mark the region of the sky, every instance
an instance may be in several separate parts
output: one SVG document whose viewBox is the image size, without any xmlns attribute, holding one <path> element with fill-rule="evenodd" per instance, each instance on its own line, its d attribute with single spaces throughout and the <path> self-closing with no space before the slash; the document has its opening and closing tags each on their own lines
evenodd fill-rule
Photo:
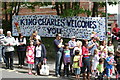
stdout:
<svg viewBox="0 0 120 80">
<path fill-rule="evenodd" d="M 117 14 L 118 14 L 118 5 L 115 5 L 111 6 L 113 5 L 108 5 L 108 12 L 106 13 Z"/>
<path fill-rule="evenodd" d="M 114 6 L 116 5 L 113 6 L 109 6 L 108 4 L 108 13 L 113 14 L 117 14 L 118 16 L 117 17 L 117 21 L 119 28 L 120 26 L 120 10 L 117 9 L 120 7 L 120 3 L 118 7 L 118 5 Z"/>
</svg>

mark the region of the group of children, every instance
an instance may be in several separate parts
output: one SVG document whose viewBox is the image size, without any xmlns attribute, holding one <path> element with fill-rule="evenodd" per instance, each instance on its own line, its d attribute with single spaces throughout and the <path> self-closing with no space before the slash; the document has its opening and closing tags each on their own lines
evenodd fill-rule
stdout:
<svg viewBox="0 0 120 80">
<path fill-rule="evenodd" d="M 117 71 L 116 69 L 116 65 L 117 65 L 115 56 L 117 55 L 116 52 L 117 54 L 116 50 L 114 53 L 114 48 L 111 41 L 108 41 L 108 45 L 105 44 L 105 40 L 104 42 L 103 40 L 102 45 L 99 46 L 99 49 L 95 49 L 94 54 L 94 56 L 92 60 L 92 73 L 94 78 L 97 74 L 95 73 L 99 73 L 100 74 L 99 78 L 102 78 L 100 80 L 105 76 L 107 76 L 108 80 L 109 79 L 113 76 L 111 75 Z"/>
<path fill-rule="evenodd" d="M 115 67 L 112 67 L 116 65 L 116 61 L 114 59 L 113 53 L 108 53 L 107 57 L 105 58 L 104 58 L 100 55 L 99 57 L 98 53 L 95 53 L 94 58 L 93 56 L 93 60 L 92 64 L 93 62 L 92 67 L 92 71 L 93 77 L 99 77 L 100 80 L 102 80 L 105 75 L 106 75 L 109 80 L 110 76 L 111 78 L 113 73 L 113 68 Z M 97 51 L 98 50 L 94 51 L 97 52 Z"/>
<path fill-rule="evenodd" d="M 71 66 L 70 66 L 72 63 L 72 68 L 73 66 L 76 76 L 76 78 L 79 78 L 80 70 L 81 65 L 82 66 L 81 62 L 82 64 L 81 60 L 82 62 L 82 49 L 81 51 L 82 42 L 80 41 L 77 42 L 77 47 L 74 48 L 73 53 L 74 57 L 72 58 L 70 54 L 70 51 L 68 43 L 65 43 L 63 52 L 63 56 L 64 70 L 64 74 L 66 78 L 68 76 L 69 78 L 70 74 L 69 76 L 70 72 L 70 68 Z M 73 60 L 73 61 L 72 62 L 72 60 Z"/>
<path fill-rule="evenodd" d="M 109 80 L 112 77 L 113 73 L 117 73 L 119 73 L 119 74 L 117 74 L 116 74 L 117 78 L 118 78 L 118 77 L 120 73 L 120 69 L 119 70 L 120 64 L 120 53 L 119 51 L 115 51 L 114 53 L 114 48 L 111 41 L 108 41 L 108 45 L 105 44 L 105 41 L 102 41 L 102 44 L 99 46 L 97 47 L 99 48 L 94 50 L 94 55 L 92 57 L 92 61 L 89 61 L 93 63 L 90 63 L 90 65 L 91 73 L 92 77 L 99 78 L 99 80 L 101 80 L 106 76 Z M 70 68 L 71 60 L 72 60 L 73 64 L 72 62 L 72 67 L 74 71 L 74 75 L 75 74 L 77 79 L 79 79 L 82 69 L 82 67 L 84 67 L 82 59 L 83 59 L 82 47 L 82 43 L 81 41 L 77 41 L 78 44 L 79 42 L 79 49 L 77 45 L 77 49 L 76 50 L 76 46 L 73 51 L 74 56 L 73 59 L 72 58 L 71 59 L 69 46 L 66 42 L 65 44 L 63 52 L 63 58 L 64 66 L 65 76 L 69 76 L 70 71 L 69 66 Z"/>
</svg>

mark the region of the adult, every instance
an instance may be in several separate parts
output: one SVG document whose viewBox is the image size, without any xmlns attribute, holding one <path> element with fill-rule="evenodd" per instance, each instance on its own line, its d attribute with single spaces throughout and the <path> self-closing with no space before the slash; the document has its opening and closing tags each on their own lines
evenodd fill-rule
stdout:
<svg viewBox="0 0 120 80">
<path fill-rule="evenodd" d="M 68 43 L 70 51 L 71 60 L 70 69 L 71 74 L 73 71 L 72 67 L 73 61 L 74 56 L 73 51 L 76 46 L 76 37 L 74 36 L 72 36 L 70 41 Z"/>
<path fill-rule="evenodd" d="M 5 37 L 3 33 L 3 29 L 0 29 L 0 62 L 4 62 L 1 60 L 4 60 L 5 63 L 5 59 L 3 51 L 4 46 L 3 45 Z M 3 59 L 2 58 L 3 55 Z"/>
<path fill-rule="evenodd" d="M 116 23 L 115 26 L 112 30 L 113 36 L 112 35 L 112 40 L 114 47 L 115 52 L 118 46 L 118 42 L 117 38 L 120 37 L 120 33 L 119 35 L 120 29 Z"/>
<path fill-rule="evenodd" d="M 112 33 L 116 36 L 120 35 L 119 34 L 120 29 L 116 23 L 115 26 L 112 30 Z"/>
<path fill-rule="evenodd" d="M 119 47 L 115 53 L 115 57 L 114 58 L 115 60 L 117 65 L 116 66 L 118 74 L 118 78 L 120 78 L 120 49 Z"/>
<path fill-rule="evenodd" d="M 33 42 L 34 47 L 36 45 L 36 41 L 39 39 L 37 38 L 35 33 L 31 33 L 33 34 L 30 36 L 30 41 L 34 41 Z"/>
<path fill-rule="evenodd" d="M 56 34 L 56 39 L 54 41 L 55 48 L 56 54 L 56 58 L 55 69 L 55 73 L 57 77 L 60 77 L 61 73 L 60 74 L 62 62 L 62 54 L 64 45 L 63 44 L 63 39 L 61 39 L 61 34 Z"/>
<path fill-rule="evenodd" d="M 91 56 L 95 55 L 94 54 L 94 50 L 98 48 L 97 38 L 93 37 L 92 37 L 90 42 L 89 40 L 88 47 L 89 51 L 91 52 Z"/>
<path fill-rule="evenodd" d="M 70 41 L 68 43 L 70 50 L 71 57 L 73 55 L 73 51 L 76 46 L 76 37 L 74 36 L 72 36 Z"/>
<path fill-rule="evenodd" d="M 98 40 L 100 40 L 100 38 L 98 36 L 97 32 L 95 32 L 93 31 L 91 35 L 91 38 L 94 37 Z"/>
<path fill-rule="evenodd" d="M 6 69 L 7 69 L 11 68 L 9 69 L 13 70 L 13 62 L 14 48 L 15 44 L 16 46 L 16 42 L 14 38 L 14 37 L 11 36 L 11 32 L 9 31 L 7 31 L 7 35 L 4 42 L 5 47 L 5 51 L 6 65 Z M 9 60 L 10 58 L 10 62 Z"/>
<path fill-rule="evenodd" d="M 18 59 L 19 63 L 18 63 L 20 68 L 22 68 L 24 64 L 25 55 L 26 47 L 26 38 L 21 34 L 23 33 L 19 33 L 19 37 L 17 39 L 16 37 L 17 47 Z"/>
<path fill-rule="evenodd" d="M 76 47 L 74 48 L 73 53 L 75 53 L 75 50 L 79 50 L 80 54 L 82 53 L 82 42 L 81 41 L 77 41 L 76 43 Z"/>
<path fill-rule="evenodd" d="M 46 49 L 44 45 L 43 43 L 42 45 L 42 41 L 39 39 L 38 38 L 37 43 L 35 47 L 35 71 L 36 71 L 35 75 L 39 75 L 40 74 L 39 70 L 40 72 L 41 65 L 42 65 L 45 60 L 46 62 Z"/>
<path fill-rule="evenodd" d="M 90 70 L 91 72 L 90 65 L 90 54 L 88 48 L 88 42 L 89 41 L 85 40 L 84 39 L 82 47 L 82 51 L 83 59 L 82 58 L 83 62 L 83 66 L 81 70 L 82 70 L 83 76 L 83 80 L 86 80 L 86 73 L 85 72 L 87 68 L 87 79 L 90 80 Z"/>
<path fill-rule="evenodd" d="M 97 39 L 98 40 L 96 37 L 92 37 L 88 44 L 89 53 L 90 51 L 91 55 L 90 56 L 91 66 L 90 66 L 92 70 L 92 60 L 94 56 L 94 52 L 98 47 Z"/>
<path fill-rule="evenodd" d="M 41 40 L 41 37 L 39 36 L 37 31 L 34 31 L 32 32 L 36 34 L 36 38 Z"/>
</svg>

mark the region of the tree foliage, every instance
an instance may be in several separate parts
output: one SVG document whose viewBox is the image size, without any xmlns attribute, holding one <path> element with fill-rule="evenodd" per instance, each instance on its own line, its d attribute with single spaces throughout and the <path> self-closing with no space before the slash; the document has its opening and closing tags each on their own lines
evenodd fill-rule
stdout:
<svg viewBox="0 0 120 80">
<path fill-rule="evenodd" d="M 55 6 L 52 7 L 52 9 L 56 9 L 57 13 L 57 15 L 60 15 L 62 17 L 67 17 L 78 16 L 80 14 L 85 14 L 89 17 L 90 16 L 94 17 L 99 15 L 100 14 L 105 17 L 105 13 L 98 10 L 98 8 L 102 7 L 106 7 L 106 3 L 104 2 L 93 2 L 93 8 L 92 10 L 86 9 L 80 7 L 80 2 L 67 2 L 64 1 L 60 2 L 55 2 Z M 2 2 L 2 5 L 3 11 L 2 11 L 5 16 L 5 19 L 4 19 L 7 23 L 9 20 L 10 24 L 11 27 L 9 28 L 5 27 L 9 30 L 11 30 L 12 26 L 12 16 L 14 15 L 18 15 L 19 12 L 21 7 L 25 7 L 32 10 L 33 11 L 34 11 L 36 6 L 40 7 L 41 6 L 45 6 L 52 5 L 52 2 Z M 114 1 L 116 0 L 110 0 L 112 1 L 107 3 L 110 5 L 115 5 L 118 3 Z"/>
<path fill-rule="evenodd" d="M 6 16 L 5 17 L 3 21 L 4 23 L 3 22 L 4 26 L 3 24 L 4 28 L 3 26 L 4 30 L 11 30 L 12 32 L 12 16 L 14 15 L 18 15 L 20 10 L 20 8 L 25 7 L 32 10 L 33 11 L 34 11 L 36 6 L 40 7 L 41 6 L 45 6 L 53 4 L 50 2 L 44 3 L 46 2 L 2 2 L 2 9 L 3 7 L 2 11 L 3 9 L 2 14 Z M 8 27 L 8 25 L 9 25 L 9 26 Z"/>
</svg>

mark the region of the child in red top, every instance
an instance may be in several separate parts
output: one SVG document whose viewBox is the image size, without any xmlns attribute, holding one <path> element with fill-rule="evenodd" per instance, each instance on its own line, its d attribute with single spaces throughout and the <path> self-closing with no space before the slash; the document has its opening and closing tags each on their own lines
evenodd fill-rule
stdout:
<svg viewBox="0 0 120 80">
<path fill-rule="evenodd" d="M 34 52 L 35 46 L 33 46 L 33 41 L 30 41 L 30 46 L 27 46 L 26 54 L 28 66 L 29 70 L 28 68 L 28 74 L 32 75 L 30 74 L 32 74 L 32 70 L 34 62 Z"/>
</svg>

